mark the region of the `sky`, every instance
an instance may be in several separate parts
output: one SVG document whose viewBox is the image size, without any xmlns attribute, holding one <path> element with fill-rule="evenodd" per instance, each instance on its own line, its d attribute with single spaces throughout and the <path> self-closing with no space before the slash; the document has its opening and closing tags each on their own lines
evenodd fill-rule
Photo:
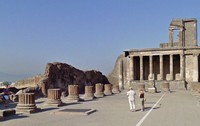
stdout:
<svg viewBox="0 0 200 126">
<path fill-rule="evenodd" d="M 37 74 L 44 74 L 46 63 L 57 62 L 61 62 L 69 64 L 81 70 L 96 70 L 101 71 L 104 75 L 108 75 L 113 70 L 117 57 L 123 53 L 123 51 L 131 49 L 154 48 L 158 48 L 160 43 L 168 42 L 168 28 L 172 19 L 177 18 L 196 18 L 200 21 L 200 2 L 197 0 L 167 0 L 163 1 L 159 0 L 0 0 L 0 73 L 5 73 L 8 75 L 16 75 L 19 77 L 11 80 L 18 80 L 33 76 Z M 5 81 L 6 78 L 2 77 L 1 81 Z"/>
</svg>

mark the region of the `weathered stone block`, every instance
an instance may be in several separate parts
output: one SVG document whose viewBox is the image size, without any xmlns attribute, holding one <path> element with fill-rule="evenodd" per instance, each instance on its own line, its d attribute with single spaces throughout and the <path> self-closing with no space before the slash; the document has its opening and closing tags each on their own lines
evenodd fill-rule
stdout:
<svg viewBox="0 0 200 126">
<path fill-rule="evenodd" d="M 9 116 L 14 115 L 16 114 L 16 110 L 12 109 L 8 109 L 0 111 L 0 117 L 5 117 Z"/>
</svg>

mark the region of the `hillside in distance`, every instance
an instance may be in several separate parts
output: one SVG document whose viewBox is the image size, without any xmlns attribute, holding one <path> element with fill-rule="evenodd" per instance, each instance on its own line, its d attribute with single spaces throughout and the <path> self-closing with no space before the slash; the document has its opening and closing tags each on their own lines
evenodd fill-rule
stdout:
<svg viewBox="0 0 200 126">
<path fill-rule="evenodd" d="M 0 73 L 0 82 L 6 81 L 11 82 L 12 82 L 23 79 L 33 76 L 34 75 L 30 75 L 26 74 L 28 75 L 16 74 L 12 74 L 1 72 Z"/>
</svg>

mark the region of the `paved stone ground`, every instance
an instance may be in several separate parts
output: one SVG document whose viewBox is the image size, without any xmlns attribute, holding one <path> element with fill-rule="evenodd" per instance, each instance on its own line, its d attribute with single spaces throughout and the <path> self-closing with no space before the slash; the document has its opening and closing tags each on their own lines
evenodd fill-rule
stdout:
<svg viewBox="0 0 200 126">
<path fill-rule="evenodd" d="M 145 111 L 141 112 L 139 108 L 139 100 L 137 96 L 136 103 L 137 112 L 130 112 L 127 98 L 126 91 L 121 92 L 120 94 L 116 94 L 111 96 L 107 96 L 103 98 L 96 99 L 92 101 L 75 103 L 68 103 L 61 107 L 55 108 L 51 107 L 47 107 L 43 106 L 45 99 L 40 99 L 36 100 L 37 106 L 42 109 L 42 111 L 34 114 L 18 114 L 14 116 L 6 117 L 5 120 L 0 122 L 0 125 L 5 126 L 41 126 L 47 125 L 48 126 L 80 126 L 135 126 L 133 125 L 140 126 L 200 126 L 199 116 L 200 118 L 200 112 L 199 95 L 194 93 L 192 94 L 188 91 L 173 91 L 170 93 L 162 93 L 150 94 L 146 93 Z M 95 109 L 98 111 L 89 115 L 65 114 L 51 114 L 61 109 Z M 10 104 L 10 108 L 14 108 L 17 104 Z M 1 104 L 0 109 L 5 109 Z"/>
</svg>

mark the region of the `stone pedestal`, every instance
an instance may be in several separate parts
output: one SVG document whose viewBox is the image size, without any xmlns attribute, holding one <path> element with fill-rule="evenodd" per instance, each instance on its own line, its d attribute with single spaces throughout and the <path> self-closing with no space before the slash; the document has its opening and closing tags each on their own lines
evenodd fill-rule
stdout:
<svg viewBox="0 0 200 126">
<path fill-rule="evenodd" d="M 148 92 L 151 93 L 156 93 L 156 88 L 152 87 L 150 88 L 148 88 Z"/>
<path fill-rule="evenodd" d="M 80 100 L 79 96 L 79 92 L 78 85 L 68 85 L 68 94 L 69 92 L 67 99 L 67 100 L 72 101 L 79 101 Z"/>
<path fill-rule="evenodd" d="M 151 93 L 156 93 L 157 91 L 157 89 L 155 85 L 155 81 L 153 80 L 154 81 L 150 81 L 148 87 L 148 92 Z"/>
<path fill-rule="evenodd" d="M 168 82 L 164 82 L 166 83 L 162 83 L 162 91 L 166 91 L 166 92 L 170 91 L 170 86 Z"/>
<path fill-rule="evenodd" d="M 58 106 L 62 105 L 61 96 L 61 90 L 59 89 L 48 89 L 48 91 L 47 98 L 48 98 L 45 105 L 54 106 Z"/>
<path fill-rule="evenodd" d="M 119 93 L 120 93 L 119 86 L 120 85 L 112 85 L 112 93 L 116 94 Z"/>
<path fill-rule="evenodd" d="M 138 91 L 142 90 L 145 91 L 145 84 L 138 84 L 137 87 Z"/>
<path fill-rule="evenodd" d="M 21 112 L 32 113 L 36 112 L 38 110 L 35 103 L 35 94 L 33 93 L 23 93 L 18 95 L 19 101 L 16 108 L 17 112 Z"/>
<path fill-rule="evenodd" d="M 86 100 L 90 100 L 94 99 L 93 86 L 85 86 L 85 91 L 84 98 L 82 99 Z"/>
<path fill-rule="evenodd" d="M 108 96 L 108 95 L 112 95 L 111 88 L 111 84 L 105 84 L 104 87 L 104 94 Z"/>
<path fill-rule="evenodd" d="M 98 98 L 99 98 L 104 96 L 103 91 L 103 84 L 102 84 L 99 83 L 95 85 L 95 92 L 94 96 Z"/>
</svg>

